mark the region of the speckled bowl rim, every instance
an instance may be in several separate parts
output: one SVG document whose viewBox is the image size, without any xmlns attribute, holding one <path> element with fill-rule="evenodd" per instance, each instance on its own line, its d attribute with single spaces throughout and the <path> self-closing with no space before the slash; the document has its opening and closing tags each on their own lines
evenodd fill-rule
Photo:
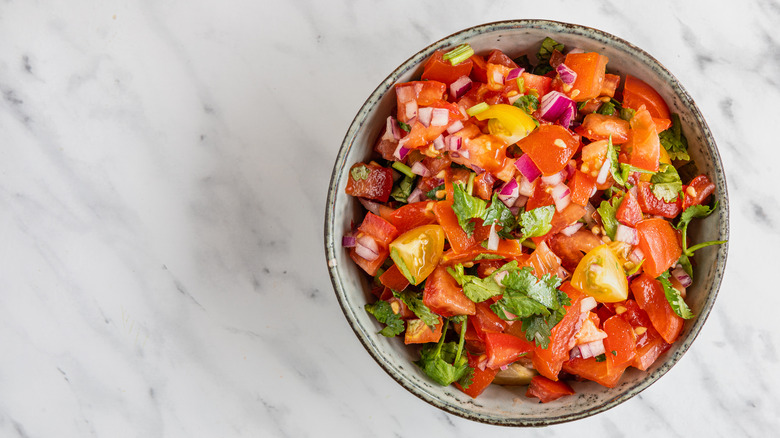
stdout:
<svg viewBox="0 0 780 438">
<path fill-rule="evenodd" d="M 326 259 L 332 284 L 341 308 L 353 330 L 364 347 L 385 372 L 410 392 L 426 402 L 447 412 L 471 420 L 495 425 L 529 427 L 545 426 L 567 422 L 591 416 L 607 410 L 635 396 L 655 382 L 676 364 L 694 341 L 707 319 L 717 297 L 725 269 L 729 243 L 719 246 L 716 257 L 718 263 L 707 298 L 687 337 L 665 363 L 635 385 L 616 397 L 582 411 L 537 419 L 528 419 L 496 417 L 470 411 L 467 406 L 456 405 L 442 400 L 435 395 L 399 376 L 389 361 L 372 346 L 368 339 L 369 334 L 362 330 L 354 320 L 354 310 L 348 306 L 339 268 L 332 263 L 335 259 L 335 251 L 340 250 L 340 238 L 334 228 L 335 203 L 338 187 L 338 178 L 347 164 L 345 160 L 357 134 L 384 94 L 391 89 L 397 78 L 417 66 L 439 48 L 456 46 L 481 33 L 512 30 L 520 28 L 544 29 L 554 33 L 563 33 L 584 37 L 607 44 L 634 57 L 642 58 L 669 84 L 704 132 L 704 145 L 714 157 L 714 181 L 718 195 L 720 220 L 718 229 L 720 240 L 729 240 L 729 226 L 728 195 L 722 161 L 712 134 L 700 111 L 688 93 L 670 71 L 644 50 L 616 36 L 600 30 L 581 25 L 548 20 L 522 19 L 486 23 L 458 31 L 429 45 L 412 56 L 391 73 L 369 96 L 353 120 L 344 138 L 335 162 L 328 189 L 324 229 Z"/>
</svg>

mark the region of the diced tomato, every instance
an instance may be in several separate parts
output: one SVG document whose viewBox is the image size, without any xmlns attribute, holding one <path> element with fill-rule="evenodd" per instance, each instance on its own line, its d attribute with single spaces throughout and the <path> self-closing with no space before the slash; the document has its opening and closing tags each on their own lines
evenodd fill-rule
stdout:
<svg viewBox="0 0 780 438">
<path fill-rule="evenodd" d="M 524 94 L 528 94 L 529 90 L 536 90 L 539 94 L 538 98 L 541 99 L 546 94 L 552 91 L 552 78 L 545 76 L 536 75 L 524 72 L 521 75 L 526 93 Z"/>
<path fill-rule="evenodd" d="M 430 80 L 442 82 L 448 85 L 454 82 L 460 77 L 469 75 L 471 71 L 473 63 L 471 59 L 462 62 L 457 65 L 453 66 L 449 60 L 443 60 L 444 50 L 437 50 L 426 62 L 421 78 L 424 80 Z"/>
<path fill-rule="evenodd" d="M 606 360 L 599 362 L 593 357 L 586 359 L 580 357 L 565 362 L 562 367 L 564 371 L 598 383 L 606 387 L 612 388 L 616 386 L 625 369 L 610 369 L 607 364 Z"/>
<path fill-rule="evenodd" d="M 389 140 L 380 138 L 375 145 L 374 150 L 384 159 L 390 161 L 397 160 L 394 156 L 395 151 L 398 146 L 398 141 L 394 140 Z"/>
<path fill-rule="evenodd" d="M 623 369 L 627 368 L 636 359 L 636 341 L 634 332 L 632 326 L 619 316 L 615 315 L 605 320 L 603 326 L 608 337 L 604 341 L 605 353 L 608 367 L 612 370 Z"/>
<path fill-rule="evenodd" d="M 503 65 L 492 63 L 489 61 L 487 65 L 487 77 L 488 81 L 487 84 L 489 89 L 493 91 L 498 91 L 503 90 L 504 86 L 504 79 L 512 69 Z"/>
<path fill-rule="evenodd" d="M 564 169 L 573 155 L 579 149 L 579 141 L 565 128 L 559 125 L 541 125 L 529 135 L 519 141 L 517 144 L 531 159 L 543 174 L 547 176 L 553 175 Z"/>
<path fill-rule="evenodd" d="M 600 328 L 599 330 L 600 321 L 598 315 L 594 312 L 587 312 L 587 317 L 584 319 L 579 331 L 575 335 L 575 345 L 580 345 L 598 341 L 604 339 L 606 335 Z"/>
<path fill-rule="evenodd" d="M 632 166 L 657 173 L 659 167 L 661 145 L 655 125 L 649 112 L 644 109 L 640 109 L 635 113 L 630 122 L 629 137 L 625 147 L 628 152 L 629 162 Z"/>
<path fill-rule="evenodd" d="M 490 200 L 492 196 L 493 187 L 495 179 L 490 172 L 484 172 L 474 178 L 474 192 L 475 196 L 485 200 Z"/>
<path fill-rule="evenodd" d="M 666 103 L 657 91 L 646 83 L 630 75 L 626 75 L 623 93 L 623 106 L 630 109 L 638 110 L 643 104 L 654 118 L 670 119 L 670 112 Z"/>
<path fill-rule="evenodd" d="M 647 339 L 647 342 L 637 344 L 637 348 L 636 357 L 632 363 L 633 366 L 641 370 L 646 370 L 656 361 L 658 357 L 669 349 L 672 345 L 665 341 L 651 325 L 644 335 Z"/>
<path fill-rule="evenodd" d="M 629 127 L 629 122 L 613 115 L 604 115 L 596 113 L 591 113 L 586 115 L 581 125 L 575 128 L 575 132 L 592 141 L 601 140 L 608 140 L 611 136 L 613 144 L 622 144 L 628 141 Z"/>
<path fill-rule="evenodd" d="M 501 256 L 505 259 L 509 259 L 521 261 L 525 259 L 526 255 L 522 253 L 522 247 L 517 240 L 511 239 L 500 239 L 497 250 L 489 250 L 478 244 L 471 247 L 465 251 L 458 253 L 452 249 L 445 252 L 440 263 L 444 266 L 450 266 L 470 262 L 482 254 L 496 255 Z"/>
<path fill-rule="evenodd" d="M 439 316 L 439 323 L 435 326 L 435 330 L 431 330 L 421 319 L 413 319 L 407 320 L 407 325 L 404 342 L 406 344 L 414 344 L 423 343 L 438 342 L 442 334 L 443 322 L 442 318 Z"/>
<path fill-rule="evenodd" d="M 485 333 L 500 333 L 505 331 L 508 326 L 507 322 L 496 315 L 490 307 L 489 301 L 484 301 L 475 304 L 475 314 L 469 318 L 479 338 L 485 341 Z"/>
<path fill-rule="evenodd" d="M 554 205 L 554 201 L 551 195 L 546 191 L 544 189 L 540 183 L 540 179 L 538 177 L 534 182 L 535 186 L 533 195 L 529 198 L 525 206 L 526 212 L 537 208 L 546 206 L 550 205 Z"/>
<path fill-rule="evenodd" d="M 543 403 L 554 401 L 561 397 L 575 394 L 574 390 L 566 383 L 561 381 L 554 381 L 540 375 L 537 375 L 532 378 L 526 393 L 526 397 L 531 397 L 538 398 Z"/>
<path fill-rule="evenodd" d="M 522 356 L 533 351 L 535 345 L 523 338 L 504 333 L 497 333 L 485 332 L 485 339 L 487 359 L 486 367 L 492 369 L 497 369 L 514 362 Z"/>
<path fill-rule="evenodd" d="M 383 203 L 388 201 L 393 184 L 392 173 L 391 169 L 372 163 L 357 163 L 351 167 L 348 177 L 346 189 L 346 193 L 350 195 L 378 201 Z"/>
<path fill-rule="evenodd" d="M 545 235 L 538 237 L 533 237 L 532 239 L 537 245 L 541 242 L 546 240 L 551 236 L 555 235 L 568 226 L 582 218 L 586 212 L 585 208 L 575 203 L 571 203 L 559 212 L 556 210 L 550 223 L 551 227 L 550 231 Z"/>
<path fill-rule="evenodd" d="M 442 227 L 448 241 L 455 252 L 461 253 L 465 252 L 476 244 L 473 234 L 471 237 L 462 229 L 458 222 L 457 216 L 452 209 L 453 200 L 438 201 L 434 207 L 434 214 L 436 215 L 437 221 Z"/>
<path fill-rule="evenodd" d="M 542 375 L 552 380 L 558 381 L 558 375 L 565 361 L 568 360 L 571 348 L 574 344 L 574 337 L 576 333 L 577 324 L 580 319 L 581 300 L 586 296 L 571 286 L 570 282 L 564 282 L 559 289 L 568 295 L 572 305 L 565 306 L 566 314 L 563 318 L 556 326 L 552 328 L 548 348 L 544 349 L 537 345 L 534 349 L 533 360 L 534 368 Z"/>
<path fill-rule="evenodd" d="M 353 261 L 367 273 L 373 277 L 389 255 L 389 251 L 387 249 L 380 246 L 378 253 L 378 257 L 374 260 L 368 260 L 358 255 L 355 248 L 350 248 L 349 254 Z"/>
<path fill-rule="evenodd" d="M 671 219 L 675 218 L 680 213 L 682 202 L 679 196 L 674 202 L 668 202 L 655 196 L 652 191 L 650 183 L 646 182 L 639 182 L 637 185 L 637 199 L 642 211 L 647 214 L 656 216 L 660 216 Z"/>
<path fill-rule="evenodd" d="M 636 223 L 644 218 L 637 198 L 632 191 L 628 191 L 628 192 L 622 201 L 616 212 L 616 219 L 625 226 L 635 227 Z"/>
<path fill-rule="evenodd" d="M 486 73 L 487 69 L 487 62 L 482 56 L 474 54 L 469 58 L 473 64 L 472 70 L 470 76 L 472 80 L 481 83 L 487 83 L 487 77 Z"/>
<path fill-rule="evenodd" d="M 482 134 L 465 142 L 461 150 L 468 155 L 461 155 L 457 158 L 453 158 L 452 161 L 457 163 L 466 165 L 473 164 L 489 172 L 494 173 L 502 169 L 506 158 L 506 153 L 507 143 L 499 137 L 489 134 Z"/>
<path fill-rule="evenodd" d="M 575 172 L 569 185 L 571 192 L 570 198 L 571 202 L 584 207 L 587 205 L 589 200 L 596 190 L 596 180 L 590 175 L 576 169 Z"/>
<path fill-rule="evenodd" d="M 608 57 L 594 52 L 586 53 L 571 53 L 566 56 L 565 60 L 565 64 L 574 71 L 577 75 L 571 89 L 567 94 L 576 102 L 582 102 L 599 96 L 602 89 L 605 77 L 605 71 L 608 61 Z"/>
<path fill-rule="evenodd" d="M 397 229 L 398 233 L 402 234 L 407 231 L 420 226 L 436 223 L 436 217 L 433 211 L 434 201 L 422 201 L 413 203 L 407 204 L 393 211 L 389 217 L 389 222 L 393 224 Z"/>
<path fill-rule="evenodd" d="M 446 84 L 436 81 L 412 81 L 414 82 L 401 83 L 395 85 L 397 99 L 398 115 L 398 120 L 405 123 L 409 121 L 416 114 L 419 107 L 432 105 L 434 102 L 446 99 L 447 88 Z M 409 111 L 410 108 L 415 111 Z"/>
<path fill-rule="evenodd" d="M 703 204 L 706 200 L 715 190 L 715 186 L 706 175 L 698 175 L 683 189 L 683 199 L 682 208 L 684 210 L 691 206 Z"/>
<path fill-rule="evenodd" d="M 501 51 L 497 49 L 493 49 L 490 53 L 487 59 L 487 63 L 498 64 L 506 67 L 510 69 L 517 68 L 517 66 L 511 58 Z"/>
<path fill-rule="evenodd" d="M 394 264 L 384 272 L 379 278 L 380 283 L 385 286 L 393 290 L 400 291 L 404 290 L 409 284 L 409 282 L 404 275 L 403 275 L 395 264 Z"/>
<path fill-rule="evenodd" d="M 386 248 L 388 244 L 394 240 L 399 234 L 398 229 L 389 222 L 370 212 L 367 213 L 358 229 L 358 231 L 373 237 L 380 245 Z"/>
<path fill-rule="evenodd" d="M 471 315 L 475 314 L 475 303 L 464 294 L 462 289 L 451 275 L 447 271 L 445 267 L 439 265 L 427 279 L 423 295 L 423 303 L 427 306 L 434 312 L 445 317 L 449 317 L 457 315 Z"/>
<path fill-rule="evenodd" d="M 551 251 L 546 243 L 542 240 L 537 246 L 526 263 L 528 266 L 532 267 L 536 277 L 540 278 L 546 274 L 555 275 L 561 265 L 561 259 L 556 254 Z"/>
<path fill-rule="evenodd" d="M 573 272 L 586 253 L 595 248 L 603 244 L 602 240 L 590 231 L 581 229 L 570 236 L 560 233 L 554 234 L 547 242 L 551 250 L 561 259 L 561 263 L 569 272 Z"/>
<path fill-rule="evenodd" d="M 620 82 L 620 76 L 611 74 L 605 74 L 604 82 L 603 82 L 601 90 L 599 94 L 601 96 L 611 97 L 610 98 L 614 97 L 616 90 Z"/>
<path fill-rule="evenodd" d="M 683 327 L 684 320 L 676 314 L 667 300 L 661 283 L 653 277 L 647 273 L 643 273 L 632 281 L 630 287 L 633 294 L 639 307 L 646 311 L 654 327 L 667 343 L 671 344 L 677 339 Z"/>
<path fill-rule="evenodd" d="M 653 122 L 656 128 L 656 132 L 660 133 L 665 130 L 671 127 L 672 121 L 669 119 L 661 118 L 657 118 L 653 117 Z"/>
<path fill-rule="evenodd" d="M 493 381 L 496 375 L 500 371 L 497 369 L 491 369 L 486 367 L 480 368 L 479 364 L 483 358 L 478 355 L 474 355 L 468 354 L 468 363 L 474 370 L 471 383 L 467 388 L 463 388 L 460 384 L 456 382 L 455 385 L 460 390 L 473 398 L 475 398 L 481 394 Z"/>
<path fill-rule="evenodd" d="M 638 222 L 636 226 L 639 238 L 639 245 L 638 245 L 645 257 L 645 261 L 643 267 L 644 272 L 654 278 L 658 277 L 676 263 L 680 257 L 682 252 L 677 233 L 668 221 L 658 218 L 649 218 Z"/>
</svg>

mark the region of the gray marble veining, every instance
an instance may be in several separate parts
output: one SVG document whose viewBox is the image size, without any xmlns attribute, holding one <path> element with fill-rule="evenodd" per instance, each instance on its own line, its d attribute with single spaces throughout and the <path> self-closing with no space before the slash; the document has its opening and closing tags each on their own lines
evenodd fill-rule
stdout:
<svg viewBox="0 0 780 438">
<path fill-rule="evenodd" d="M 651 6 L 607 0 L 592 2 L 363 2 L 166 0 L 161 2 L 17 1 L 0 4 L 0 235 L 4 244 L 0 256 L 0 435 L 21 437 L 322 436 L 510 436 L 518 431 L 469 422 L 428 406 L 391 380 L 363 349 L 345 321 L 331 289 L 322 252 L 322 219 L 329 173 L 344 132 L 367 95 L 400 63 L 433 40 L 478 23 L 515 18 L 546 18 L 598 27 L 642 47 L 665 65 L 695 98 L 719 145 L 729 183 L 732 225 L 728 269 L 713 313 L 691 349 L 671 371 L 638 397 L 592 418 L 539 430 L 522 430 L 529 436 L 773 436 L 780 427 L 780 335 L 775 325 L 780 296 L 774 280 L 776 248 L 780 247 L 775 106 L 780 99 L 780 2 L 756 0 L 735 3 L 658 1 Z"/>
</svg>

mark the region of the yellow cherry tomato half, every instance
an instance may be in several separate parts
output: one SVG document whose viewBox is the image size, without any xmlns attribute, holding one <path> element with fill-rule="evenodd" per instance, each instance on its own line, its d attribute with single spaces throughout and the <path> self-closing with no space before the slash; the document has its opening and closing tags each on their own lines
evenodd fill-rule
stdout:
<svg viewBox="0 0 780 438">
<path fill-rule="evenodd" d="M 579 263 L 572 276 L 571 285 L 584 293 L 593 297 L 599 302 L 605 303 L 622 301 L 628 298 L 628 285 L 625 271 L 618 257 L 608 244 L 604 244 L 593 249 L 587 253 Z"/>
<path fill-rule="evenodd" d="M 389 244 L 391 258 L 402 273 L 412 285 L 418 285 L 430 275 L 439 263 L 443 254 L 445 235 L 440 225 L 424 225 L 405 232 Z"/>
<path fill-rule="evenodd" d="M 490 119 L 488 126 L 490 133 L 501 138 L 510 145 L 525 137 L 536 128 L 536 124 L 532 118 L 523 110 L 512 105 L 504 104 L 489 105 L 487 110 L 480 112 L 474 116 L 480 121 Z"/>
</svg>

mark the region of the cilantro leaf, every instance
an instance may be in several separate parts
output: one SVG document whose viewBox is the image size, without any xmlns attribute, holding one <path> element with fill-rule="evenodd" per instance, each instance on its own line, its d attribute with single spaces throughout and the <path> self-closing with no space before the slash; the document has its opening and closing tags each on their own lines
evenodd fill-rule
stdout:
<svg viewBox="0 0 780 438">
<path fill-rule="evenodd" d="M 442 184 L 432 189 L 426 193 L 426 197 L 431 200 L 439 200 L 436 195 L 440 190 L 444 190 L 446 185 Z"/>
<path fill-rule="evenodd" d="M 560 307 L 557 288 L 561 285 L 561 281 L 559 277 L 548 274 L 544 275 L 541 279 L 537 279 L 533 274 L 531 268 L 526 267 L 520 270 L 514 271 L 510 271 L 501 282 L 509 289 L 514 290 L 522 290 L 531 298 L 548 308 L 554 309 Z"/>
<path fill-rule="evenodd" d="M 557 42 L 550 37 L 546 37 L 542 42 L 539 50 L 536 56 L 539 63 L 549 64 L 552 53 L 556 50 L 563 52 L 564 48 L 563 44 Z"/>
<path fill-rule="evenodd" d="M 660 170 L 651 177 L 651 189 L 653 193 L 657 198 L 662 199 L 666 202 L 672 202 L 676 200 L 680 191 L 682 190 L 682 183 L 678 173 L 674 166 L 663 162 L 660 166 Z"/>
<path fill-rule="evenodd" d="M 543 316 L 536 315 L 531 317 L 523 319 L 521 328 L 526 334 L 526 339 L 545 349 L 549 347 L 549 342 L 551 334 L 551 330 L 554 325 L 551 326 Z"/>
<path fill-rule="evenodd" d="M 459 342 L 444 342 L 445 337 L 450 320 L 457 322 L 464 322 L 466 318 L 454 317 L 446 320 L 439 342 L 426 344 L 421 351 L 421 359 L 415 362 L 431 379 L 444 386 L 448 386 L 454 382 L 458 382 L 465 387 L 471 383 L 471 379 L 473 375 L 473 370 L 468 364 L 468 359 L 463 353 L 463 348 L 465 341 L 465 336 L 466 330 L 461 330 Z"/>
<path fill-rule="evenodd" d="M 527 239 L 533 237 L 543 236 L 550 231 L 552 227 L 550 223 L 554 214 L 555 210 L 554 206 L 550 205 L 523 212 L 520 216 L 521 231 L 524 239 Z"/>
<path fill-rule="evenodd" d="M 411 193 L 413 189 L 413 183 L 415 178 L 407 176 L 403 177 L 392 190 L 390 195 L 397 201 L 402 203 L 406 203 L 408 198 Z"/>
<path fill-rule="evenodd" d="M 536 111 L 539 107 L 539 98 L 531 94 L 527 94 L 519 97 L 513 104 L 515 106 L 521 109 L 527 113 L 531 114 Z"/>
<path fill-rule="evenodd" d="M 510 233 L 517 225 L 517 219 L 508 207 L 498 198 L 498 194 L 494 193 L 490 206 L 485 211 L 482 217 L 485 225 L 492 224 L 494 223 L 501 226 L 501 230 L 498 231 L 498 235 L 503 238 L 508 239 L 512 238 Z"/>
<path fill-rule="evenodd" d="M 718 205 L 717 200 L 713 207 L 710 207 L 706 205 L 693 205 L 684 210 L 676 227 L 679 230 L 687 229 L 688 224 L 695 218 L 703 218 L 709 216 L 712 212 L 716 210 Z"/>
<path fill-rule="evenodd" d="M 365 310 L 376 318 L 378 322 L 387 325 L 378 333 L 386 337 L 393 337 L 403 332 L 404 328 L 403 321 L 399 315 L 393 312 L 391 305 L 386 301 L 381 300 L 371 304 L 367 304 L 364 306 Z"/>
<path fill-rule="evenodd" d="M 609 237 L 614 241 L 618 223 L 616 216 L 616 212 L 622 201 L 623 196 L 616 196 L 608 201 L 606 200 L 601 202 L 600 206 L 597 211 L 601 217 L 604 230 Z"/>
<path fill-rule="evenodd" d="M 672 125 L 666 130 L 659 133 L 659 139 L 661 144 L 666 150 L 670 158 L 674 160 L 691 160 L 687 150 L 688 143 L 686 138 L 682 132 L 680 119 L 678 114 L 671 114 Z"/>
<path fill-rule="evenodd" d="M 616 108 L 615 104 L 611 101 L 605 102 L 600 106 L 596 112 L 599 114 L 606 115 L 611 115 L 615 114 L 616 110 Z"/>
<path fill-rule="evenodd" d="M 475 225 L 472 218 L 480 218 L 484 215 L 487 205 L 486 201 L 468 194 L 460 185 L 456 184 L 454 187 L 452 208 L 458 219 L 459 224 L 470 237 L 474 231 Z"/>
<path fill-rule="evenodd" d="M 397 291 L 393 290 L 392 292 L 394 296 L 404 302 L 409 309 L 432 330 L 439 324 L 439 316 L 430 310 L 423 302 L 419 295 L 411 290 Z"/>
<path fill-rule="evenodd" d="M 606 361 L 606 355 L 603 353 L 595 357 L 595 361 L 598 362 L 602 362 Z"/>
<path fill-rule="evenodd" d="M 462 286 L 464 294 L 471 300 L 475 302 L 481 302 L 498 295 L 502 294 L 504 289 L 495 279 L 497 273 L 503 270 L 510 269 L 513 265 L 516 269 L 517 264 L 511 265 L 511 262 L 483 279 L 476 276 L 466 274 L 463 265 L 459 264 L 452 267 L 447 268 L 448 273 Z"/>
<path fill-rule="evenodd" d="M 398 119 L 398 123 L 401 129 L 407 132 L 410 132 L 411 130 L 411 126 L 399 120 Z"/>
<path fill-rule="evenodd" d="M 727 241 L 710 241 L 701 243 L 689 248 L 687 245 L 687 228 L 690 222 L 695 218 L 703 218 L 708 216 L 717 209 L 718 205 L 717 201 L 712 207 L 704 205 L 693 205 L 684 210 L 676 227 L 682 233 L 682 253 L 678 261 L 689 276 L 693 277 L 692 266 L 690 260 L 696 250 L 708 246 L 725 243 Z"/>
<path fill-rule="evenodd" d="M 684 319 L 689 319 L 695 316 L 687 305 L 685 301 L 678 290 L 673 287 L 669 279 L 669 272 L 664 272 L 661 276 L 657 278 L 663 286 L 664 292 L 667 300 L 674 311 L 678 316 Z"/>
<path fill-rule="evenodd" d="M 624 120 L 629 121 L 633 118 L 636 112 L 634 109 L 620 107 L 619 114 L 620 118 Z"/>
<path fill-rule="evenodd" d="M 620 164 L 618 160 L 618 156 L 617 149 L 614 145 L 612 141 L 612 137 L 610 134 L 609 138 L 607 152 L 607 159 L 610 160 L 610 172 L 615 182 L 621 186 L 625 186 L 627 177 L 621 170 Z"/>
</svg>

